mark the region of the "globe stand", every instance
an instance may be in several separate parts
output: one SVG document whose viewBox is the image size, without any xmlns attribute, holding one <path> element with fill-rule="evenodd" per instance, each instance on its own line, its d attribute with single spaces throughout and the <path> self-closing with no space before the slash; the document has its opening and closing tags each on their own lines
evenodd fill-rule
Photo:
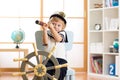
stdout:
<svg viewBox="0 0 120 80">
<path fill-rule="evenodd" d="M 15 48 L 18 49 L 20 48 L 20 43 L 19 42 L 15 42 L 16 45 Z"/>
<path fill-rule="evenodd" d="M 19 47 L 17 43 L 15 48 L 17 48 L 18 50 Z"/>
</svg>

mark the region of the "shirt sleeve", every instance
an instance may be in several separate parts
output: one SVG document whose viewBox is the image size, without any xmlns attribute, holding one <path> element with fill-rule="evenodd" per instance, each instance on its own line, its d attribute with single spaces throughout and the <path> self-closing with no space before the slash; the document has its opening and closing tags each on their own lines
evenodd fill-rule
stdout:
<svg viewBox="0 0 120 80">
<path fill-rule="evenodd" d="M 61 35 L 62 39 L 60 42 L 66 42 L 67 38 L 67 35 L 65 31 L 60 31 L 59 34 Z"/>
</svg>

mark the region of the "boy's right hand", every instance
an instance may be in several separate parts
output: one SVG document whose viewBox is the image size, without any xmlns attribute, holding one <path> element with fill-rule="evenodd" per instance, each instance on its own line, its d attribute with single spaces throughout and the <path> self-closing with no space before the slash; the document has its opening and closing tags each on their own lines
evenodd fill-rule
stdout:
<svg viewBox="0 0 120 80">
<path fill-rule="evenodd" d="M 44 29 L 42 30 L 47 30 L 48 28 L 47 24 L 45 23 L 44 22 L 42 26 L 40 26 Z"/>
</svg>

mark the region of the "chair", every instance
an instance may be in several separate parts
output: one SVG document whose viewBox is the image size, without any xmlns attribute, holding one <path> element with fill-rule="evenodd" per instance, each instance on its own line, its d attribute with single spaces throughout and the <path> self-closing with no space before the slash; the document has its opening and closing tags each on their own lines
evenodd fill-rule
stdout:
<svg viewBox="0 0 120 80">
<path fill-rule="evenodd" d="M 36 45 L 38 50 L 44 50 L 43 42 L 42 41 L 42 36 L 41 38 L 42 34 L 42 31 L 36 31 L 35 34 Z M 68 41 L 69 42 L 65 44 L 65 48 L 67 52 L 68 51 L 72 49 L 73 35 L 74 34 L 70 31 L 66 31 L 67 33 Z M 68 68 L 67 73 L 65 79 L 66 80 L 75 80 L 75 71 L 69 67 Z M 66 56 L 67 58 L 67 55 Z"/>
</svg>

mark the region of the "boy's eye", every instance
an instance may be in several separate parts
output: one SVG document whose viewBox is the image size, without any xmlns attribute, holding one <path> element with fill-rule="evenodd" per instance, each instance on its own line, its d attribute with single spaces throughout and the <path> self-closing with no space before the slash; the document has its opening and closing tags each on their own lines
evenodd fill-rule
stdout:
<svg viewBox="0 0 120 80">
<path fill-rule="evenodd" d="M 59 28 L 61 25 L 58 25 Z"/>
<path fill-rule="evenodd" d="M 55 25 L 55 23 L 51 23 L 54 25 Z"/>
</svg>

